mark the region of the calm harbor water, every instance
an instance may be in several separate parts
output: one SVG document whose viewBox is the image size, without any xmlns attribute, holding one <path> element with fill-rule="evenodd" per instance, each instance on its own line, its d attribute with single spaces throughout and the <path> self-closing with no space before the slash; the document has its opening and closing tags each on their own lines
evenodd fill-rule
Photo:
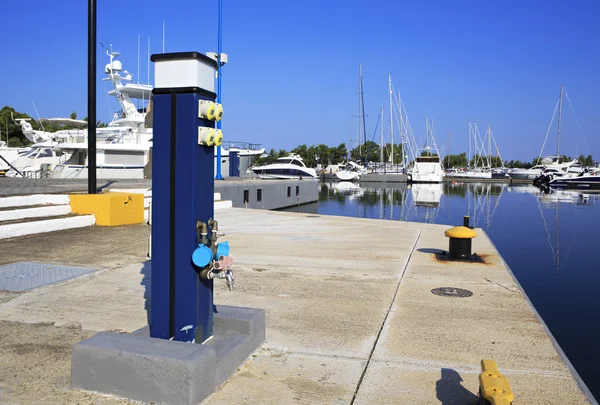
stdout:
<svg viewBox="0 0 600 405">
<path fill-rule="evenodd" d="M 535 307 L 595 397 L 600 399 L 600 385 L 596 376 L 596 366 L 600 361 L 600 311 L 600 267 L 596 261 L 595 250 L 600 248 L 600 195 L 564 191 L 542 195 L 533 185 L 459 183 L 408 185 L 404 184 L 360 183 L 320 183 L 318 204 L 303 206 L 299 210 L 321 214 L 389 220 L 401 220 L 461 226 L 463 215 L 471 215 L 471 225 L 483 228 L 488 234 L 524 289 Z"/>
</svg>

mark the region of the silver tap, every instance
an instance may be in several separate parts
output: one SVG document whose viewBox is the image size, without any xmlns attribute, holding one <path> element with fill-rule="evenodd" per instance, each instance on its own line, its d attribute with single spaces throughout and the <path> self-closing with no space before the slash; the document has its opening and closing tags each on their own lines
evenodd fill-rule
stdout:
<svg viewBox="0 0 600 405">
<path fill-rule="evenodd" d="M 227 269 L 225 272 L 226 283 L 230 291 L 233 291 L 234 279 L 233 272 L 231 269 Z"/>
<path fill-rule="evenodd" d="M 234 276 L 233 272 L 229 267 L 228 269 L 219 271 L 220 270 L 213 270 L 208 273 L 208 278 L 211 279 L 225 279 L 228 287 L 230 291 L 233 291 L 234 280 Z"/>
</svg>

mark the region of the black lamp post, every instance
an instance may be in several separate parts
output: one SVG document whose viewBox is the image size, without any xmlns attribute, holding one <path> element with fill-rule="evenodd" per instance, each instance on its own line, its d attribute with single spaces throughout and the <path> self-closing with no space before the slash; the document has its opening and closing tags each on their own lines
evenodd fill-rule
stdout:
<svg viewBox="0 0 600 405">
<path fill-rule="evenodd" d="M 96 194 L 97 190 L 96 183 L 96 29 L 97 13 L 96 0 L 88 0 L 88 103 L 87 107 L 88 125 L 88 148 L 87 152 L 88 162 L 88 194 Z"/>
</svg>

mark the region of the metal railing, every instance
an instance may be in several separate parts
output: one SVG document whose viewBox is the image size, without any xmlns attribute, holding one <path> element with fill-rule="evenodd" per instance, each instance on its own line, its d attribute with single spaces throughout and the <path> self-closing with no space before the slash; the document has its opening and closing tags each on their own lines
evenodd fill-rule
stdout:
<svg viewBox="0 0 600 405">
<path fill-rule="evenodd" d="M 229 149 L 233 148 L 256 151 L 262 149 L 262 144 L 244 142 L 240 141 L 224 141 L 221 146 L 225 149 L 229 150 Z"/>
</svg>

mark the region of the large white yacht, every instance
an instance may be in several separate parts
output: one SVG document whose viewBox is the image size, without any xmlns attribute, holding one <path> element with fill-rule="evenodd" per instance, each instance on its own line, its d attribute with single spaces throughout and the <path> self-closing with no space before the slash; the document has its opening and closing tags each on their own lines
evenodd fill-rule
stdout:
<svg viewBox="0 0 600 405">
<path fill-rule="evenodd" d="M 534 180 L 544 173 L 558 173 L 561 175 L 566 174 L 569 169 L 578 163 L 577 159 L 567 162 L 561 162 L 561 157 L 555 156 L 549 156 L 551 157 L 546 157 L 541 160 L 540 165 L 536 165 L 528 169 L 524 169 L 516 168 L 512 169 L 507 172 L 508 176 L 513 179 L 526 180 Z"/>
<path fill-rule="evenodd" d="M 426 139 L 424 148 L 416 150 L 419 155 L 415 157 L 413 165 L 409 172 L 409 178 L 412 183 L 441 183 L 445 174 L 440 157 L 440 154 L 436 144 L 433 132 L 433 121 L 430 125 L 426 118 Z"/>
<path fill-rule="evenodd" d="M 115 114 L 107 128 L 96 128 L 96 156 L 97 178 L 102 179 L 131 178 L 144 178 L 144 168 L 148 162 L 152 136 L 152 129 L 146 127 L 145 120 L 152 89 L 152 85 L 137 84 L 132 82 L 133 77 L 127 70 L 123 70 L 122 63 L 117 59 L 120 53 L 107 48 L 106 53 L 109 57 L 109 62 L 105 67 L 105 72 L 108 76 L 103 81 L 110 81 L 114 88 L 107 93 L 117 99 L 122 110 Z M 87 130 L 77 132 L 73 131 L 55 145 L 55 149 L 65 152 L 70 157 L 55 167 L 51 174 L 52 178 L 88 178 L 87 135 Z M 138 109 L 133 100 L 140 100 L 142 107 Z"/>
<path fill-rule="evenodd" d="M 421 156 L 416 158 L 414 165 L 410 173 L 410 180 L 414 183 L 440 183 L 443 181 L 444 173 L 439 156 Z"/>
<path fill-rule="evenodd" d="M 147 115 L 151 113 L 151 95 L 153 86 L 133 83 L 133 75 L 123 68 L 122 63 L 117 59 L 120 53 L 112 51 L 112 47 L 106 50 L 110 62 L 105 66 L 106 77 L 103 81 L 110 81 L 113 88 L 107 94 L 115 97 L 122 109 L 114 115 L 112 121 L 105 128 L 96 128 L 96 163 L 98 179 L 137 178 L 144 178 L 144 168 L 148 163 L 153 134 L 151 125 L 146 125 Z M 48 169 L 49 176 L 53 178 L 88 178 L 87 135 L 87 121 L 64 119 L 41 119 L 42 124 L 47 121 L 81 129 L 47 132 L 34 130 L 26 118 L 16 118 L 24 134 L 34 144 L 30 153 L 13 164 L 19 171 L 40 172 L 44 163 Z M 245 149 L 238 144 L 232 145 L 230 149 L 222 149 L 222 157 L 227 158 L 230 151 L 235 151 L 241 156 L 261 156 L 265 149 L 255 145 L 250 149 Z M 6 174 L 14 177 L 20 174 L 12 170 Z M 44 148 L 44 152 L 32 150 Z M 135 99 L 142 108 L 136 107 Z M 216 146 L 214 155 L 218 155 Z"/>
<path fill-rule="evenodd" d="M 307 168 L 304 163 L 302 158 L 296 154 L 290 154 L 285 157 L 278 158 L 276 162 L 274 163 L 262 166 L 256 166 L 252 168 L 252 171 L 261 178 L 266 179 L 288 179 L 311 178 L 317 178 L 316 170 L 312 168 Z"/>
</svg>

